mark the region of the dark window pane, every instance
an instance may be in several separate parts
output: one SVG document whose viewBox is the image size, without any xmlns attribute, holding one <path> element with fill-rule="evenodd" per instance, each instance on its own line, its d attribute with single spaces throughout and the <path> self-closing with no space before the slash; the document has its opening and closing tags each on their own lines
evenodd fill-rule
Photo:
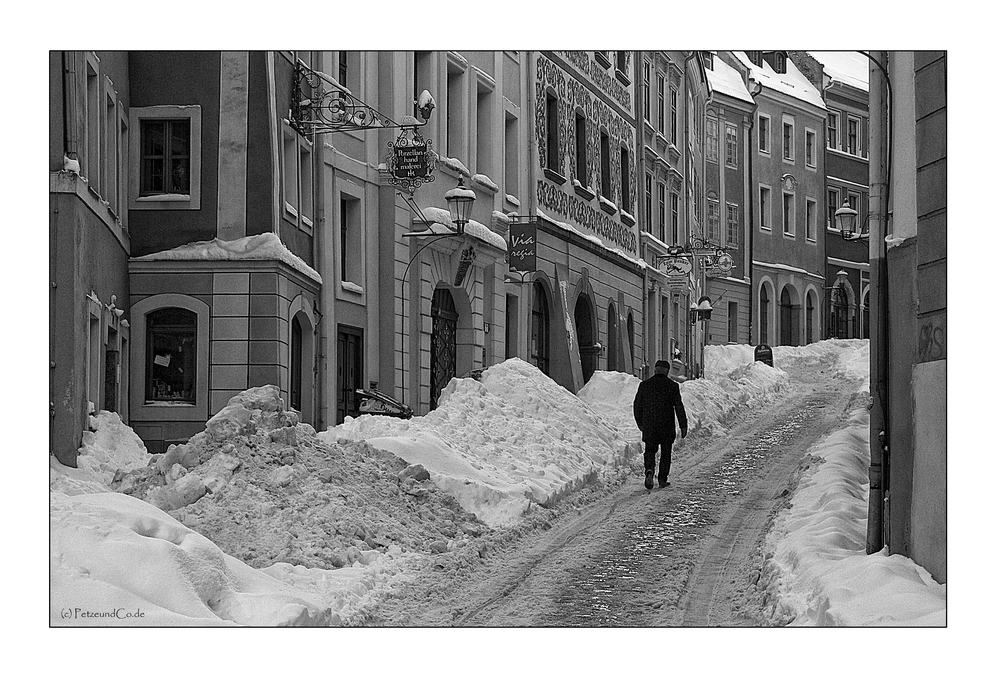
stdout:
<svg viewBox="0 0 1000 678">
<path fill-rule="evenodd" d="M 142 148 L 142 152 L 144 156 L 163 156 L 165 151 L 165 129 L 166 123 L 162 121 L 143 121 L 141 126 Z"/>
<path fill-rule="evenodd" d="M 185 309 L 169 308 L 150 313 L 147 317 L 146 401 L 195 402 L 197 359 L 197 315 Z"/>
<path fill-rule="evenodd" d="M 171 164 L 170 185 L 167 192 L 181 194 L 189 194 L 190 179 L 189 174 L 189 161 L 185 158 L 179 159 L 171 159 Z"/>
</svg>

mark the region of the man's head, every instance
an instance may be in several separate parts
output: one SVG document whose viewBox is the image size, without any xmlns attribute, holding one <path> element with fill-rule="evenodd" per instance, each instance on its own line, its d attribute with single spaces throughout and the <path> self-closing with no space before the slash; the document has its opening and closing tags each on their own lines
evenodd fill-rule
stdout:
<svg viewBox="0 0 1000 678">
<path fill-rule="evenodd" d="M 670 362 L 666 360 L 657 360 L 654 366 L 654 370 L 655 374 L 668 374 L 670 370 Z"/>
</svg>

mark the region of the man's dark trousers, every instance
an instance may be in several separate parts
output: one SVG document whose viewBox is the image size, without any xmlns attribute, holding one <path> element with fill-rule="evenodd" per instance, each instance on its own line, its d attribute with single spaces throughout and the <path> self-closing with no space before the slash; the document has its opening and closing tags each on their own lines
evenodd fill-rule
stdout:
<svg viewBox="0 0 1000 678">
<path fill-rule="evenodd" d="M 660 462 L 659 467 L 658 482 L 662 484 L 668 480 L 671 464 L 672 445 L 675 439 L 659 439 L 645 441 L 644 460 L 645 468 L 646 472 L 655 472 L 656 464 L 656 454 L 658 447 L 660 450 Z"/>
</svg>

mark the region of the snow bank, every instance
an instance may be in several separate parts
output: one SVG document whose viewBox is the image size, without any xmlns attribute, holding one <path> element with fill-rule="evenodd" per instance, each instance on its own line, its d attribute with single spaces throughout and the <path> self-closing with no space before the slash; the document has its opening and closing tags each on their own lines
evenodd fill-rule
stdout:
<svg viewBox="0 0 1000 678">
<path fill-rule="evenodd" d="M 567 494 L 593 480 L 600 472 L 622 466 L 629 456 L 629 447 L 617 431 L 605 423 L 589 406 L 527 362 L 513 358 L 484 371 L 479 382 L 472 379 L 453 379 L 442 392 L 437 409 L 424 416 L 406 420 L 368 415 L 347 419 L 343 424 L 318 435 L 328 441 L 344 438 L 367 441 L 429 471 L 435 486 L 455 496 L 461 506 L 491 526 L 508 525 L 518 520 L 533 502 L 548 507 Z"/>
<path fill-rule="evenodd" d="M 793 495 L 790 508 L 778 518 L 766 540 L 763 582 L 769 596 L 776 602 L 775 617 L 794 625 L 825 626 L 945 626 L 946 585 L 936 583 L 925 569 L 901 555 L 888 555 L 886 551 L 870 555 L 865 554 L 868 503 L 869 417 L 865 408 L 853 412 L 847 428 L 837 431 L 809 451 L 817 460 Z"/>
<path fill-rule="evenodd" d="M 259 572 L 222 552 L 217 546 L 160 510 L 138 499 L 112 492 L 71 496 L 56 491 L 50 494 L 50 620 L 53 625 L 100 626 L 329 625 L 330 611 L 314 596 L 303 594 L 268 574 Z"/>
</svg>

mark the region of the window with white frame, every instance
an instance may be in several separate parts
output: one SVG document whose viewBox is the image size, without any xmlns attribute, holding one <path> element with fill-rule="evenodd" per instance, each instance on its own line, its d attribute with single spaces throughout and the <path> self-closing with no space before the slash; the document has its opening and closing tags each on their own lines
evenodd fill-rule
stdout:
<svg viewBox="0 0 1000 678">
<path fill-rule="evenodd" d="M 827 147 L 832 149 L 839 150 L 840 136 L 840 112 L 833 109 L 829 109 L 827 119 Z"/>
<path fill-rule="evenodd" d="M 805 163 L 807 167 L 814 168 L 817 166 L 816 144 L 816 132 L 807 128 L 805 131 Z"/>
<path fill-rule="evenodd" d="M 101 152 L 101 87 L 99 73 L 99 63 L 96 56 L 93 52 L 88 52 L 86 70 L 86 137 L 84 161 L 82 168 L 91 188 L 99 193 L 100 187 L 101 166 L 100 162 Z"/>
<path fill-rule="evenodd" d="M 476 172 L 489 176 L 493 175 L 493 151 L 494 147 L 493 122 L 494 99 L 493 89 L 481 82 L 477 82 L 476 113 Z"/>
<path fill-rule="evenodd" d="M 677 144 L 678 124 L 677 118 L 678 110 L 678 95 L 677 91 L 674 87 L 670 87 L 670 141 L 675 145 Z"/>
<path fill-rule="evenodd" d="M 859 117 L 847 115 L 847 127 L 846 152 L 852 155 L 860 155 L 860 132 L 861 122 Z"/>
<path fill-rule="evenodd" d="M 146 336 L 145 403 L 161 402 L 194 404 L 197 395 L 198 337 L 197 314 L 190 310 L 179 308 L 162 308 L 147 314 L 145 326 Z"/>
<path fill-rule="evenodd" d="M 725 123 L 725 161 L 727 167 L 734 168 L 738 168 L 738 145 L 737 128 L 735 124 L 729 123 Z"/>
<path fill-rule="evenodd" d="M 305 230 L 311 230 L 313 223 L 313 190 L 312 145 L 309 140 L 299 135 L 285 123 L 282 134 L 282 189 L 286 218 Z"/>
<path fill-rule="evenodd" d="M 738 205 L 731 203 L 727 203 L 727 233 L 726 244 L 730 247 L 738 247 L 739 243 L 739 209 Z"/>
<path fill-rule="evenodd" d="M 679 224 L 680 224 L 679 215 L 679 195 L 675 192 L 671 192 L 670 198 L 671 206 L 671 224 L 672 244 L 678 244 L 680 239 Z"/>
<path fill-rule="evenodd" d="M 653 229 L 652 212 L 652 204 L 653 200 L 652 189 L 653 179 L 652 174 L 647 172 L 645 176 L 645 212 L 646 231 L 652 233 Z"/>
<path fill-rule="evenodd" d="M 858 213 L 858 223 L 862 223 L 861 217 L 862 217 L 860 206 L 861 199 L 861 195 L 859 192 L 849 191 L 847 193 L 847 201 L 851 209 Z"/>
<path fill-rule="evenodd" d="M 772 222 L 772 211 L 771 188 L 762 184 L 759 188 L 759 216 L 760 222 L 759 226 L 760 230 L 770 231 Z"/>
<path fill-rule="evenodd" d="M 119 211 L 118 200 L 118 161 L 119 157 L 118 148 L 119 137 L 118 130 L 118 118 L 116 108 L 116 100 L 111 81 L 107 79 L 106 83 L 105 96 L 104 127 L 102 155 L 103 163 L 102 196 L 116 216 Z"/>
<path fill-rule="evenodd" d="M 519 143 L 518 118 L 509 112 L 505 112 L 505 139 L 504 158 L 505 162 L 504 187 L 506 194 L 517 197 L 519 192 L 519 169 L 520 165 L 518 155 Z M 584 183 L 585 178 L 579 180 Z"/>
<path fill-rule="evenodd" d="M 658 236 L 661 241 L 666 241 L 666 195 L 665 184 L 662 182 L 658 182 L 657 188 L 658 206 Z"/>
<path fill-rule="evenodd" d="M 662 74 L 657 74 L 657 131 L 662 134 L 665 134 L 666 126 L 665 79 Z"/>
<path fill-rule="evenodd" d="M 761 154 L 770 154 L 771 148 L 771 130 L 770 117 L 765 114 L 758 114 L 758 122 L 757 126 L 758 140 L 758 149 Z"/>
<path fill-rule="evenodd" d="M 790 118 L 783 117 L 782 124 L 782 159 L 788 161 L 794 161 L 795 157 L 794 138 L 795 140 L 794 121 Z"/>
<path fill-rule="evenodd" d="M 362 272 L 362 243 L 361 200 L 341 191 L 340 196 L 339 224 L 340 276 L 340 281 L 362 285 L 363 281 Z"/>
<path fill-rule="evenodd" d="M 720 244 L 720 206 L 718 198 L 713 196 L 715 194 L 711 194 L 706 198 L 707 212 L 707 239 L 713 243 Z"/>
<path fill-rule="evenodd" d="M 708 117 L 707 121 L 706 156 L 706 160 L 717 164 L 719 156 L 719 133 L 718 120 L 713 117 Z"/>
<path fill-rule="evenodd" d="M 134 107 L 129 110 L 129 129 L 132 136 L 129 144 L 130 166 L 129 209 L 200 209 L 201 149 L 201 107 L 194 105 L 180 106 L 162 105 L 147 107 Z"/>
<path fill-rule="evenodd" d="M 840 206 L 840 190 L 837 188 L 828 188 L 828 215 L 827 228 L 830 230 L 836 230 L 836 226 L 835 215 L 836 211 Z"/>
<path fill-rule="evenodd" d="M 794 194 L 783 192 L 782 197 L 782 209 L 783 231 L 785 236 L 795 236 L 795 205 Z"/>
<path fill-rule="evenodd" d="M 643 116 L 645 120 L 650 121 L 650 100 L 651 96 L 650 91 L 650 76 L 651 64 L 648 60 L 644 60 L 643 65 Z"/>
<path fill-rule="evenodd" d="M 806 218 L 805 222 L 806 232 L 805 236 L 807 240 L 815 242 L 817 238 L 817 202 L 810 198 L 806 198 Z"/>
</svg>

